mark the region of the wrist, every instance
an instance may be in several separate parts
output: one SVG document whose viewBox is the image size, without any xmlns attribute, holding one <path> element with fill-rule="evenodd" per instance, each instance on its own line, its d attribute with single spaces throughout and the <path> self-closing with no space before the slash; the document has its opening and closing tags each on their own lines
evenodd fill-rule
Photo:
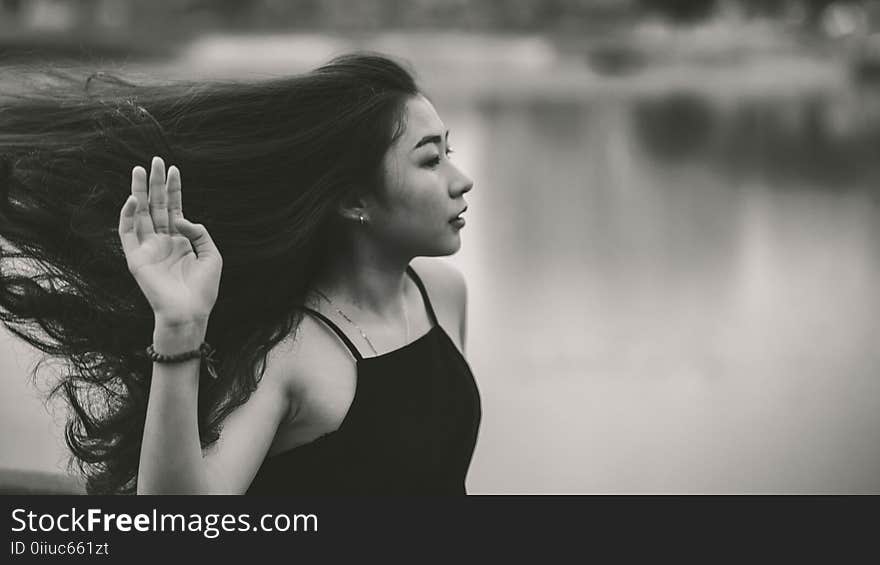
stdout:
<svg viewBox="0 0 880 565">
<path fill-rule="evenodd" d="M 207 322 L 195 321 L 183 323 L 167 323 L 157 318 L 153 334 L 153 345 L 156 352 L 165 355 L 173 355 L 198 349 L 205 338 L 207 331 Z"/>
</svg>

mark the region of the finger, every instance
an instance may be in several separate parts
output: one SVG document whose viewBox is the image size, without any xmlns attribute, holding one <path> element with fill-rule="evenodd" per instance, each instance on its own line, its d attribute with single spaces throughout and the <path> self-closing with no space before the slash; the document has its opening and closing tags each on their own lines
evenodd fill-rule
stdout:
<svg viewBox="0 0 880 565">
<path fill-rule="evenodd" d="M 184 218 L 177 221 L 177 227 L 181 234 L 188 238 L 199 260 L 210 258 L 221 260 L 220 253 L 204 225 L 200 224 L 194 224 Z"/>
<path fill-rule="evenodd" d="M 137 207 L 137 201 L 135 197 L 130 195 L 121 208 L 118 231 L 123 250 L 126 256 L 131 252 L 138 247 L 139 243 L 135 227 L 135 211 Z"/>
<path fill-rule="evenodd" d="M 167 205 L 168 198 L 167 196 L 165 166 L 164 161 L 158 156 L 153 158 L 151 168 L 149 183 L 149 204 L 150 212 L 156 233 L 169 233 Z"/>
<path fill-rule="evenodd" d="M 179 233 L 176 226 L 176 219 L 183 218 L 182 205 L 182 198 L 180 174 L 178 167 L 172 165 L 168 170 L 167 189 L 168 205 L 167 205 L 169 225 L 169 233 L 173 235 Z"/>
<path fill-rule="evenodd" d="M 132 194 L 136 198 L 135 223 L 136 232 L 141 241 L 146 235 L 154 233 L 152 218 L 150 217 L 147 187 L 147 177 L 145 169 L 139 166 L 135 166 L 132 172 Z"/>
<path fill-rule="evenodd" d="M 176 254 L 180 255 L 184 255 L 188 253 L 195 253 L 192 245 L 188 238 L 178 232 L 179 233 L 172 237 L 172 242 L 173 248 Z"/>
</svg>

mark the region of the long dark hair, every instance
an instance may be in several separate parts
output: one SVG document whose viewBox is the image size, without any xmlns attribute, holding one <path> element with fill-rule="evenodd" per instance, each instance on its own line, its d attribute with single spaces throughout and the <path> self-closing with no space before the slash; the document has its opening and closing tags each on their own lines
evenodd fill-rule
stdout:
<svg viewBox="0 0 880 565">
<path fill-rule="evenodd" d="M 13 334 L 63 363 L 64 370 L 49 396 L 61 395 L 71 408 L 64 435 L 72 454 L 70 464 L 83 476 L 88 493 L 134 493 L 152 369 L 143 349 L 152 341 L 153 313 L 126 266 L 117 233 L 119 210 L 130 192 L 131 168 L 158 155 L 181 170 L 185 214 L 191 221 L 206 224 L 223 257 L 223 272 L 206 339 L 215 347 L 219 380 L 213 382 L 203 366 L 199 390 L 198 424 L 203 448 L 218 440 L 224 417 L 248 399 L 262 376 L 268 352 L 299 326 L 306 291 L 333 239 L 340 232 L 338 204 L 354 192 L 379 190 L 384 153 L 402 132 L 404 103 L 419 92 L 411 74 L 396 62 L 377 54 L 344 55 L 306 74 L 257 82 L 219 81 L 137 85 L 116 76 L 54 73 L 49 86 L 0 98 L 0 319 Z"/>
</svg>

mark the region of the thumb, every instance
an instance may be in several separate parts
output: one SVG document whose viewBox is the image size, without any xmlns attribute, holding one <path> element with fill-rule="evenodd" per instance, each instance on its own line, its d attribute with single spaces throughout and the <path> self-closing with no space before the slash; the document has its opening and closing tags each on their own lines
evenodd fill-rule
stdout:
<svg viewBox="0 0 880 565">
<path fill-rule="evenodd" d="M 195 224 L 184 218 L 180 217 L 174 219 L 174 224 L 178 229 L 180 233 L 189 239 L 198 258 L 201 259 L 211 258 L 220 259 L 220 253 L 204 225 L 200 224 Z"/>
</svg>

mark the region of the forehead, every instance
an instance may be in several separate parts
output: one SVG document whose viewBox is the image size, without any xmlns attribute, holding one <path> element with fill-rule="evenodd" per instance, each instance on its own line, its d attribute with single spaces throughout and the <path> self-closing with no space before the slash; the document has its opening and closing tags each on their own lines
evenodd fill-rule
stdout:
<svg viewBox="0 0 880 565">
<path fill-rule="evenodd" d="M 432 103 L 423 96 L 419 95 L 408 100 L 405 107 L 405 130 L 398 143 L 410 151 L 423 136 L 436 134 L 442 137 L 446 130 L 444 125 Z"/>
</svg>

